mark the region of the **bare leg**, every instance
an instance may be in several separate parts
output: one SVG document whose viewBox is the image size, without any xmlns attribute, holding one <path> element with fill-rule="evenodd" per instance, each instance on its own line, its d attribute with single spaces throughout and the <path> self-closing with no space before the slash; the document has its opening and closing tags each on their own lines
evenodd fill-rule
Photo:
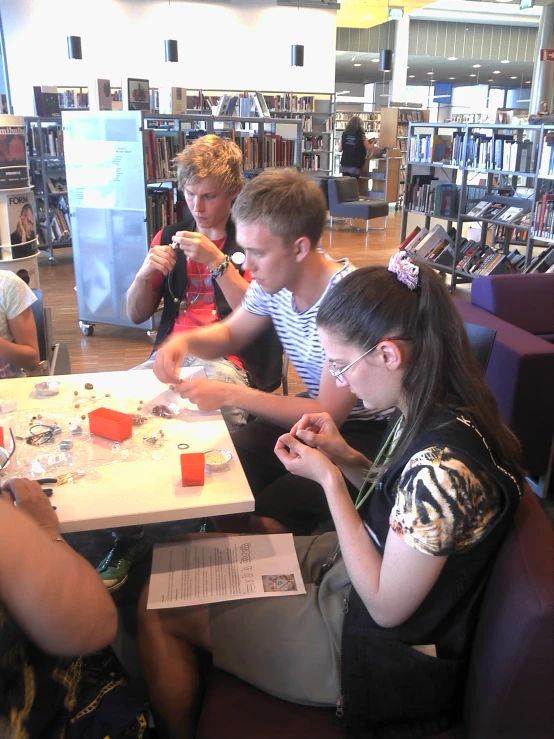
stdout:
<svg viewBox="0 0 554 739">
<path fill-rule="evenodd" d="M 139 628 L 138 637 L 139 651 L 145 677 L 153 707 L 168 725 L 175 739 L 192 739 L 195 734 L 195 724 L 200 688 L 200 680 L 197 657 L 197 647 L 211 652 L 211 644 L 209 620 L 209 608 L 205 606 L 154 610 L 146 610 L 148 591 L 147 586 L 142 593 L 139 605 Z"/>
</svg>

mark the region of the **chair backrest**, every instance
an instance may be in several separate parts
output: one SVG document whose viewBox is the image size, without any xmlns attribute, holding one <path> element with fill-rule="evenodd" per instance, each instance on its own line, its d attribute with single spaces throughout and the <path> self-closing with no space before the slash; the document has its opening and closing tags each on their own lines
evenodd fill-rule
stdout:
<svg viewBox="0 0 554 739">
<path fill-rule="evenodd" d="M 358 202 L 360 198 L 357 179 L 353 177 L 342 177 L 340 178 L 336 178 L 337 195 L 339 203 L 354 202 Z"/>
<path fill-rule="evenodd" d="M 43 294 L 41 290 L 35 289 L 33 291 L 37 298 L 37 300 L 33 303 L 32 308 L 37 330 L 40 358 L 41 361 L 48 361 L 48 346 L 45 326 L 44 311 Z"/>
<path fill-rule="evenodd" d="M 485 374 L 488 364 L 497 333 L 496 329 L 467 322 L 465 322 L 465 326 L 471 347 L 478 360 Z"/>
<path fill-rule="evenodd" d="M 464 721 L 466 735 L 472 739 L 523 739 L 545 739 L 551 736 L 554 723 L 554 703 L 551 692 L 554 681 L 554 584 L 554 535 L 552 527 L 535 496 L 527 486 L 511 529 L 496 558 L 483 600 L 471 655 L 465 696 Z"/>
</svg>

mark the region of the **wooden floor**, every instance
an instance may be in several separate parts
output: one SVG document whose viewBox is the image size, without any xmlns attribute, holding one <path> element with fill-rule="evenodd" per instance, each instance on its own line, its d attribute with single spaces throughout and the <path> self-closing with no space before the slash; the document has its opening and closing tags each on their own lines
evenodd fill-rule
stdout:
<svg viewBox="0 0 554 739">
<path fill-rule="evenodd" d="M 52 265 L 46 256 L 39 256 L 40 285 L 44 295 L 45 306 L 50 306 L 52 310 L 54 342 L 64 342 L 68 345 L 73 373 L 92 372 L 129 369 L 147 359 L 153 347 L 144 330 L 100 324 L 96 325 L 93 336 L 84 336 L 79 327 L 79 317 L 72 252 L 70 248 L 55 250 L 57 265 Z M 333 258 L 349 257 L 356 266 L 387 263 L 390 255 L 396 251 L 400 242 L 400 226 L 401 216 L 399 212 L 389 217 L 387 231 L 370 231 L 368 235 L 360 231 L 338 230 L 345 226 L 335 224 L 335 230 L 326 229 L 323 238 L 323 246 Z M 291 372 L 290 393 L 299 390 L 297 377 Z M 380 225 L 384 222 L 379 219 L 371 222 Z M 359 222 L 363 228 L 365 222 Z"/>
</svg>

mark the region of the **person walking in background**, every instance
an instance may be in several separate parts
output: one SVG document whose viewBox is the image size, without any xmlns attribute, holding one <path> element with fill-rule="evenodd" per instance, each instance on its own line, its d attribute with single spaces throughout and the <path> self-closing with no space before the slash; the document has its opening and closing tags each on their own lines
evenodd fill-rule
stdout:
<svg viewBox="0 0 554 739">
<path fill-rule="evenodd" d="M 359 116 L 354 115 L 350 118 L 342 135 L 339 145 L 339 152 L 342 152 L 341 163 L 341 172 L 343 175 L 352 176 L 359 178 L 361 170 L 364 164 L 368 152 L 371 153 L 374 148 L 374 142 L 367 139 L 365 133 L 362 122 Z"/>
</svg>

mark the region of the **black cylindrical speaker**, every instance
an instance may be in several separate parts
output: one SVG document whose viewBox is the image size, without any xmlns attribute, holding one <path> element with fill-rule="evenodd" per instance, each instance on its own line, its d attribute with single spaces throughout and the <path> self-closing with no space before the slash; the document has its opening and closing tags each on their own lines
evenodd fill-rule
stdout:
<svg viewBox="0 0 554 739">
<path fill-rule="evenodd" d="M 165 42 L 165 58 L 166 62 L 178 62 L 178 44 L 177 40 L 171 39 L 166 39 Z"/>
<path fill-rule="evenodd" d="M 68 49 L 68 53 L 69 59 L 82 59 L 82 52 L 81 37 L 77 36 L 67 36 Z"/>
<path fill-rule="evenodd" d="M 291 45 L 291 66 L 304 66 L 304 45 Z"/>
<path fill-rule="evenodd" d="M 380 51 L 380 71 L 384 72 L 392 70 L 392 60 L 393 54 L 392 50 L 388 49 L 384 49 Z"/>
</svg>

